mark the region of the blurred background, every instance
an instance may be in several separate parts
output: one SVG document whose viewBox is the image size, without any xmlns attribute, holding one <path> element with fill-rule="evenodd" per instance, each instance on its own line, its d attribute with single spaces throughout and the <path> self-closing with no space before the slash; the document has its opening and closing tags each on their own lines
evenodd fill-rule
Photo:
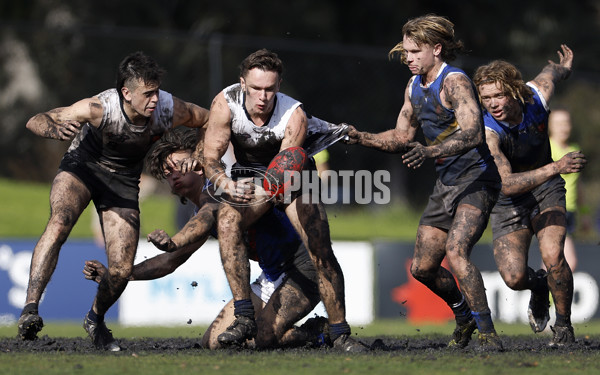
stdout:
<svg viewBox="0 0 600 375">
<path fill-rule="evenodd" d="M 402 39 L 401 28 L 408 19 L 431 12 L 448 17 L 455 23 L 456 33 L 470 52 L 453 63 L 471 75 L 477 67 L 494 59 L 507 59 L 521 70 L 526 80 L 534 79 L 549 59 L 556 61 L 561 42 L 570 46 L 575 54 L 573 73 L 568 81 L 559 84 L 550 108 L 565 107 L 571 112 L 573 123 L 572 141 L 579 145 L 590 161 L 580 179 L 580 200 L 577 237 L 581 266 L 576 274 L 575 310 L 579 322 L 599 317 L 598 218 L 600 203 L 600 98 L 600 0 L 559 1 L 549 0 L 397 1 L 393 0 L 343 1 L 143 0 L 121 1 L 53 0 L 0 0 L 0 203 L 0 296 L 0 323 L 14 324 L 23 304 L 31 250 L 47 222 L 49 186 L 68 144 L 35 136 L 24 127 L 28 119 L 39 112 L 68 105 L 114 86 L 116 67 L 125 55 L 140 49 L 153 57 L 168 71 L 161 87 L 182 99 L 209 108 L 213 97 L 223 88 L 238 81 L 238 65 L 249 53 L 264 47 L 279 53 L 286 67 L 282 91 L 304 103 L 306 112 L 331 122 L 348 122 L 365 131 L 379 132 L 393 127 L 402 104 L 403 93 L 411 73 L 398 61 L 389 61 L 386 53 Z M 360 147 L 337 144 L 329 149 L 328 167 L 334 170 L 390 170 L 391 205 L 333 205 L 328 208 L 333 240 L 370 241 L 335 245 L 340 261 L 352 260 L 346 269 L 358 285 L 352 289 L 359 307 L 369 307 L 355 322 L 384 317 L 441 318 L 415 315 L 419 306 L 431 306 L 436 297 L 428 297 L 400 266 L 409 264 L 419 216 L 432 189 L 435 177 L 432 160 L 414 172 L 403 166 L 399 155 L 390 155 Z M 75 227 L 54 277 L 43 317 L 78 319 L 88 310 L 88 297 L 75 309 L 71 295 L 92 295 L 95 286 L 81 278 L 83 259 L 104 259 L 102 244 L 90 242 L 95 233 L 93 206 L 88 208 Z M 495 271 L 487 232 L 474 254 L 486 280 L 489 298 L 501 320 L 511 322 L 521 319 L 526 309 L 529 293 L 509 294 Z M 151 195 L 142 202 L 142 237 L 157 227 L 174 234 L 177 202 L 161 184 L 150 184 Z M 179 298 L 173 290 L 189 292 L 191 280 L 200 282 L 198 268 L 190 261 L 191 273 L 178 273 L 178 285 L 171 278 L 137 285 L 169 298 Z M 204 290 L 211 294 L 195 300 L 206 304 L 211 295 L 219 307 L 224 297 L 215 292 L 214 276 L 208 277 Z M 351 246 L 361 246 L 367 262 L 353 255 Z M 541 261 L 533 243 L 530 262 L 535 267 Z M 196 264 L 209 264 L 207 275 L 218 268 L 201 256 Z M 90 288 L 85 294 L 68 288 Z M 223 277 L 221 290 L 228 290 Z M 178 319 L 184 325 L 187 315 Z M 362 313 L 358 307 L 348 311 Z M 163 306 L 181 306 L 168 302 Z"/>
<path fill-rule="evenodd" d="M 217 91 L 238 80 L 238 65 L 249 53 L 264 47 L 276 51 L 285 63 L 283 92 L 303 102 L 308 113 L 332 122 L 348 122 L 360 129 L 375 132 L 393 127 L 402 102 L 403 91 L 410 76 L 408 69 L 398 61 L 389 61 L 386 54 L 401 38 L 401 26 L 410 18 L 429 13 L 447 16 L 455 23 L 456 33 L 470 51 L 454 63 L 471 75 L 478 65 L 500 58 L 513 62 L 521 69 L 526 80 L 532 79 L 550 59 L 558 62 L 556 52 L 562 42 L 568 44 L 575 52 L 574 69 L 571 79 L 559 85 L 551 107 L 559 105 L 571 109 L 574 125 L 572 139 L 579 144 L 590 162 L 581 177 L 583 204 L 586 215 L 583 221 L 584 237 L 596 231 L 596 210 L 600 201 L 600 151 L 596 144 L 600 136 L 600 66 L 599 62 L 600 0 L 569 2 L 550 0 L 508 1 L 477 0 L 465 2 L 435 1 L 404 2 L 389 0 L 355 1 L 319 1 L 297 0 L 290 2 L 222 0 L 217 2 L 199 0 L 90 1 L 76 0 L 0 0 L 0 122 L 0 179 L 50 183 L 68 143 L 45 140 L 26 130 L 25 123 L 34 114 L 56 107 L 69 105 L 82 98 L 92 96 L 114 85 L 116 68 L 123 56 L 140 49 L 156 59 L 168 71 L 161 87 L 179 97 L 208 108 Z M 335 170 L 390 170 L 393 203 L 420 211 L 425 204 L 435 177 L 432 162 L 416 171 L 410 171 L 401 164 L 399 156 L 340 144 L 330 148 L 329 167 Z"/>
</svg>

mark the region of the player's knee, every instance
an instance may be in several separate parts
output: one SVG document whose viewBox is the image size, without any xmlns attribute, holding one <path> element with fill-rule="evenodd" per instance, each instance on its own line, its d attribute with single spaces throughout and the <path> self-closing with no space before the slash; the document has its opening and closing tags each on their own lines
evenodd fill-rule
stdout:
<svg viewBox="0 0 600 375">
<path fill-rule="evenodd" d="M 112 280 L 127 280 L 131 276 L 133 271 L 133 267 L 132 265 L 124 264 L 120 264 L 109 268 L 108 272 Z"/>
<path fill-rule="evenodd" d="M 77 220 L 77 215 L 67 210 L 58 210 L 56 211 L 52 211 L 48 226 L 54 230 L 58 232 L 58 234 L 64 233 L 68 234 L 71 228 L 73 227 Z"/>
<path fill-rule="evenodd" d="M 503 280 L 504 278 L 505 283 L 510 289 L 515 290 L 523 290 L 527 288 L 527 277 L 526 273 L 522 272 L 512 272 L 508 273 L 502 274 Z"/>
<path fill-rule="evenodd" d="M 228 210 L 224 209 L 223 211 L 219 213 L 218 220 L 218 231 L 219 235 L 224 234 L 231 233 L 232 231 L 236 231 L 240 229 L 241 218 L 238 213 L 232 210 Z"/>
<path fill-rule="evenodd" d="M 425 282 L 434 279 L 435 275 L 435 271 L 434 273 L 433 270 L 429 268 L 423 267 L 420 263 L 413 261 L 411 265 L 410 271 L 412 276 L 417 280 L 423 282 Z"/>
</svg>

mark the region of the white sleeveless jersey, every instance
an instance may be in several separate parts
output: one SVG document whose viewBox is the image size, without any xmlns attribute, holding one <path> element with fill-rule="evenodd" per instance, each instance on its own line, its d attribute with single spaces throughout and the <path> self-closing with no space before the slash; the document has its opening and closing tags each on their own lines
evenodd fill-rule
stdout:
<svg viewBox="0 0 600 375">
<path fill-rule="evenodd" d="M 244 105 L 244 95 L 239 83 L 225 88 L 223 92 L 231 113 L 231 141 L 234 147 L 235 158 L 239 164 L 246 166 L 266 166 L 279 151 L 284 137 L 287 125 L 294 111 L 303 104 L 282 93 L 277 93 L 273 114 L 267 123 L 262 126 L 255 125 L 249 118 Z"/>
<path fill-rule="evenodd" d="M 117 90 L 113 88 L 96 95 L 103 107 L 103 116 L 100 124 L 97 128 L 88 123 L 84 124 L 80 132 L 73 140 L 67 152 L 83 161 L 94 162 L 104 167 L 109 171 L 129 175 L 140 175 L 143 167 L 143 159 L 153 143 L 160 138 L 165 131 L 173 126 L 173 99 L 171 93 L 159 90 L 159 100 L 155 109 L 145 126 L 137 126 L 129 123 L 123 111 Z"/>
</svg>

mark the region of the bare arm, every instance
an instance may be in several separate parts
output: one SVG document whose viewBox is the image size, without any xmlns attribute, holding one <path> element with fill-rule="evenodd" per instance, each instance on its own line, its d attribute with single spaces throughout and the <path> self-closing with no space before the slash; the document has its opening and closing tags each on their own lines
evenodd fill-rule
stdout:
<svg viewBox="0 0 600 375">
<path fill-rule="evenodd" d="M 68 107 L 63 107 L 54 109 L 47 112 L 40 113 L 34 116 L 27 122 L 26 127 L 35 134 L 47 138 L 60 140 L 62 141 L 71 139 L 80 131 L 82 123 L 88 122 L 94 126 L 99 126 L 102 118 L 103 108 L 100 102 L 96 97 L 81 100 Z"/>
<path fill-rule="evenodd" d="M 179 126 L 181 125 L 194 128 L 201 128 L 206 126 L 209 116 L 209 110 L 192 103 L 186 102 L 173 96 L 173 107 L 174 111 L 173 116 L 173 126 Z"/>
<path fill-rule="evenodd" d="M 281 144 L 280 151 L 290 147 L 298 147 L 302 146 L 306 138 L 307 132 L 307 119 L 305 113 L 301 107 L 297 107 L 291 117 L 286 127 L 285 134 Z"/>
<path fill-rule="evenodd" d="M 510 163 L 500 148 L 500 142 L 497 134 L 491 131 L 486 131 L 486 141 L 499 171 L 502 182 L 502 193 L 508 196 L 522 194 L 528 192 L 559 174 L 575 173 L 581 171 L 584 167 L 586 163 L 585 156 L 579 152 L 572 152 L 567 154 L 557 161 L 553 162 L 534 170 L 517 173 L 513 173 Z"/>
<path fill-rule="evenodd" d="M 147 238 L 149 242 L 152 242 L 157 248 L 167 252 L 173 252 L 192 244 L 206 241 L 209 235 L 211 230 L 216 223 L 216 217 L 219 204 L 210 197 L 208 193 L 202 193 L 203 197 L 200 203 L 201 208 L 185 225 L 178 233 L 171 237 L 163 230 L 157 229 L 150 233 Z"/>
<path fill-rule="evenodd" d="M 410 81 L 405 90 L 404 103 L 398 116 L 395 128 L 377 134 L 357 131 L 354 127 L 351 127 L 348 133 L 349 140 L 345 143 L 352 144 L 359 144 L 363 146 L 372 148 L 391 153 L 397 153 L 406 151 L 410 142 L 414 139 L 418 125 L 413 116 L 413 110 L 409 96 L 409 91 Z"/>
<path fill-rule="evenodd" d="M 563 44 L 561 46 L 562 54 L 560 50 L 557 53 L 559 57 L 559 64 L 549 60 L 547 64 L 542 70 L 534 79 L 532 82 L 540 91 L 547 102 L 552 98 L 554 92 L 555 84 L 560 81 L 565 80 L 570 76 L 573 59 L 573 51 L 567 46 Z"/>
<path fill-rule="evenodd" d="M 204 241 L 195 244 L 189 245 L 174 252 L 160 254 L 144 261 L 134 266 L 132 274 L 129 278 L 130 281 L 139 280 L 151 280 L 163 277 L 173 272 L 182 264 L 198 249 L 204 244 Z M 107 271 L 106 267 L 102 263 L 97 260 L 85 261 L 83 272 L 85 278 L 96 282 L 100 283 Z"/>
<path fill-rule="evenodd" d="M 204 141 L 204 149 L 197 149 L 196 154 L 203 152 L 205 165 L 204 166 L 205 176 L 217 187 L 221 187 L 220 184 L 227 184 L 230 180 L 225 175 L 225 171 L 221 163 L 221 159 L 227 150 L 230 141 L 231 133 L 231 116 L 230 111 L 223 93 L 221 92 L 215 98 L 212 104 Z"/>
</svg>

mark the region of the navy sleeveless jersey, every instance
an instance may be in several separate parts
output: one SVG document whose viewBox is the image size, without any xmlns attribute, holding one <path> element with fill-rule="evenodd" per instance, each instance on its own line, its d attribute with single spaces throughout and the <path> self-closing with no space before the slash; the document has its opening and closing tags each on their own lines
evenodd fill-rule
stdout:
<svg viewBox="0 0 600 375">
<path fill-rule="evenodd" d="M 428 87 L 422 86 L 422 75 L 416 75 L 412 83 L 410 99 L 415 116 L 423 131 L 428 146 L 439 144 L 461 131 L 453 110 L 445 107 L 441 102 L 440 93 L 442 89 L 444 80 L 449 73 L 465 74 L 462 70 L 445 64 L 437 78 Z M 477 180 L 482 181 L 488 181 L 496 184 L 500 184 L 500 178 L 495 164 L 485 141 L 483 144 L 475 148 L 468 150 L 461 154 L 435 159 L 435 167 L 441 182 L 446 185 L 455 185 Z M 484 132 L 483 126 L 480 131 Z"/>
<path fill-rule="evenodd" d="M 484 113 L 484 124 L 487 129 L 497 134 L 500 142 L 500 148 L 511 164 L 512 171 L 516 173 L 533 170 L 541 167 L 552 162 L 551 152 L 548 133 L 548 118 L 549 114 L 545 102 L 535 86 L 529 85 L 533 90 L 533 103 L 526 103 L 523 108 L 523 119 L 521 123 L 513 126 L 496 120 L 492 115 L 487 112 Z"/>
</svg>

